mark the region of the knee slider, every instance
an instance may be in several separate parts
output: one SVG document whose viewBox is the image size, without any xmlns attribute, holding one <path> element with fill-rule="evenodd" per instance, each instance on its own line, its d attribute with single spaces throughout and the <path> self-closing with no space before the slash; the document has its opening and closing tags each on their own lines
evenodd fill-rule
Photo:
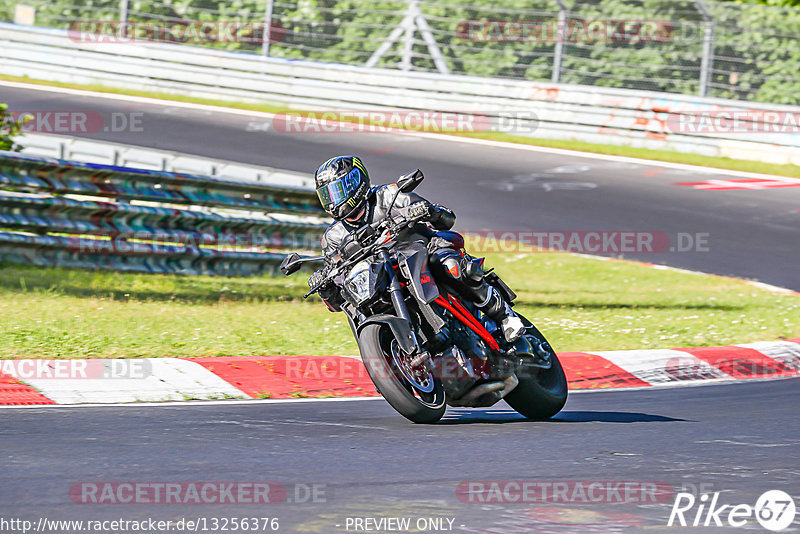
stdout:
<svg viewBox="0 0 800 534">
<path fill-rule="evenodd" d="M 470 258 L 464 267 L 464 273 L 466 277 L 475 282 L 481 282 L 487 273 L 484 269 L 483 265 L 485 258 Z"/>
</svg>

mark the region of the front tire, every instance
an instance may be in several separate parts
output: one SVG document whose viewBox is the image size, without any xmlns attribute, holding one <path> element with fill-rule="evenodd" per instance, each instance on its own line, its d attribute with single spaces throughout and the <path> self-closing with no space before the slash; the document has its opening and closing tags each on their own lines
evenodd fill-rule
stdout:
<svg viewBox="0 0 800 534">
<path fill-rule="evenodd" d="M 415 389 L 403 376 L 402 372 L 396 368 L 392 351 L 393 336 L 389 328 L 380 324 L 369 324 L 362 329 L 358 339 L 361 356 L 370 377 L 377 389 L 390 405 L 400 414 L 415 423 L 427 424 L 439 421 L 446 411 L 445 394 L 440 381 L 434 377 L 434 389 L 429 393 L 423 393 Z"/>
<path fill-rule="evenodd" d="M 568 388 L 566 376 L 556 354 L 551 348 L 549 352 L 552 363 L 549 369 L 538 369 L 537 374 L 533 376 L 519 377 L 519 384 L 503 398 L 512 408 L 522 415 L 530 419 L 539 420 L 549 419 L 558 413 L 565 405 L 568 395 Z M 540 332 L 529 322 L 523 318 L 529 332 L 542 341 L 546 341 Z"/>
</svg>

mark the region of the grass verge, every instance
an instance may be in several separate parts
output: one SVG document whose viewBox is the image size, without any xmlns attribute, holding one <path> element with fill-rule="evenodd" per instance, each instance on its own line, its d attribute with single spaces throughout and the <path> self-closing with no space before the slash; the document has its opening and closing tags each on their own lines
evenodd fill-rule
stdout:
<svg viewBox="0 0 800 534">
<path fill-rule="evenodd" d="M 800 177 L 800 166 L 788 164 L 784 165 L 683 153 L 674 151 L 630 147 L 563 140 L 543 139 L 518 136 L 497 132 L 470 133 L 466 132 L 451 132 L 447 134 L 492 140 L 594 153 L 614 155 L 675 163 L 679 163 L 732 170 L 795 177 Z M 46 86 L 61 87 L 109 93 L 153 98 L 273 113 L 298 110 L 284 106 L 267 103 L 250 103 L 202 98 L 166 93 L 117 88 L 96 84 L 82 84 L 54 82 L 0 74 L 0 80 L 28 83 Z"/>
<path fill-rule="evenodd" d="M 263 354 L 357 354 L 357 349 L 344 315 L 330 313 L 316 297 L 303 302 L 305 279 L 301 274 L 286 278 L 225 278 L 111 273 L 4 265 L 0 267 L 0 357 L 70 358 L 97 357 L 227 356 Z M 486 258 L 519 294 L 518 309 L 538 325 L 558 351 L 569 351 L 706 346 L 800 337 L 800 297 L 772 293 L 737 280 L 658 270 L 627 262 L 608 262 L 562 253 L 491 254 Z"/>
</svg>

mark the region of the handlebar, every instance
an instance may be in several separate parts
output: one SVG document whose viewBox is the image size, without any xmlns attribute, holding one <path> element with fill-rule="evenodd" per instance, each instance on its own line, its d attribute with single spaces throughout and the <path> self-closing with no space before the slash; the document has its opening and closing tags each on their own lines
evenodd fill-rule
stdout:
<svg viewBox="0 0 800 534">
<path fill-rule="evenodd" d="M 316 286 L 311 289 L 303 298 L 307 298 L 320 290 L 329 282 L 350 268 L 357 263 L 373 255 L 377 250 L 390 244 L 395 244 L 397 235 L 405 229 L 411 227 L 424 219 L 423 216 L 412 218 L 400 217 L 396 218 L 389 218 L 374 222 L 369 225 L 375 231 L 376 236 L 372 243 L 368 245 L 362 245 L 361 251 L 350 258 L 337 265 L 327 272 L 324 279 Z M 330 257 L 326 258 L 326 264 Z"/>
</svg>

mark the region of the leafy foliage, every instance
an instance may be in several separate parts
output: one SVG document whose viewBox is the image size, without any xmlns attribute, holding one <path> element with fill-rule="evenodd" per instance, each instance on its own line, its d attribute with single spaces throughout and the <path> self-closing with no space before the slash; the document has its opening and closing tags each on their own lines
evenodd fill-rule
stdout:
<svg viewBox="0 0 800 534">
<path fill-rule="evenodd" d="M 557 0 L 421 0 L 419 6 L 451 73 L 545 81 L 697 94 L 704 66 L 709 77 L 709 96 L 787 104 L 800 104 L 800 8 L 800 0 L 756 0 L 730 1 L 704 0 L 713 20 L 706 19 L 694 0 L 564 0 L 567 10 L 562 45 L 556 44 L 560 10 Z M 270 55 L 292 59 L 363 65 L 394 30 L 400 27 L 407 12 L 407 0 L 274 0 Z M 130 0 L 128 19 L 179 27 L 194 21 L 249 21 L 257 24 L 264 21 L 268 0 Z M 36 24 L 63 28 L 82 20 L 119 20 L 120 0 L 27 0 L 37 8 Z M 402 30 L 376 65 L 395 68 L 406 58 L 413 70 L 436 71 L 430 48 L 419 31 L 407 34 Z M 250 41 L 204 41 L 192 44 L 259 53 L 262 48 L 257 28 Z M 0 20 L 11 20 L 16 0 L 0 0 Z M 554 73 L 554 58 L 558 51 L 564 54 L 559 70 Z M 704 64 L 702 55 L 711 48 L 713 61 Z M 522 28 L 523 34 L 513 34 L 513 28 Z M 706 46 L 713 35 L 713 47 Z"/>
<path fill-rule="evenodd" d="M 16 119 L 9 113 L 7 104 L 0 103 L 0 150 L 9 151 L 19 151 L 22 147 L 15 143 L 14 139 L 20 132 L 23 125 L 23 119 Z"/>
</svg>

